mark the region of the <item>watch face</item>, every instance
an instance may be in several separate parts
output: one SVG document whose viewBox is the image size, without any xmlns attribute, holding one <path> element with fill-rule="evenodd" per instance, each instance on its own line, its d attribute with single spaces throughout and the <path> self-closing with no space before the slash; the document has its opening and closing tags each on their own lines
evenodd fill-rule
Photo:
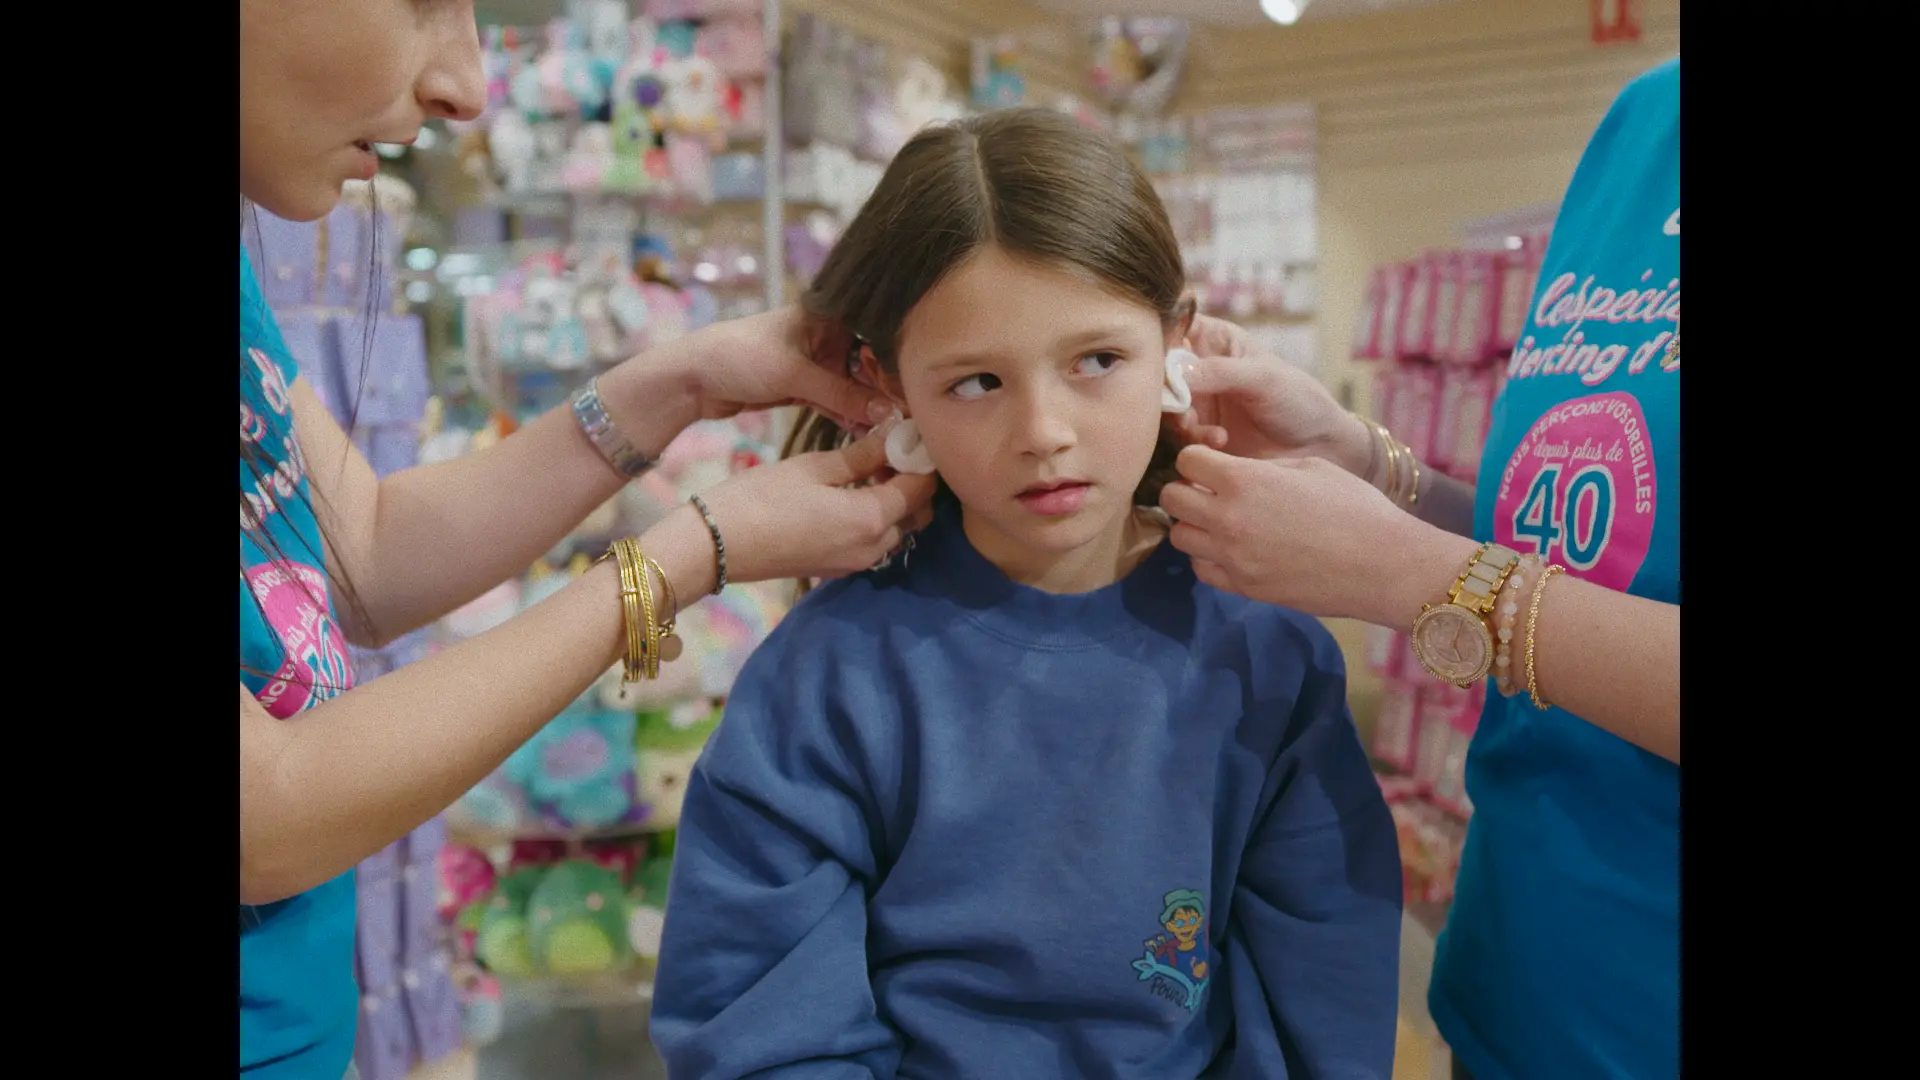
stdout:
<svg viewBox="0 0 1920 1080">
<path fill-rule="evenodd" d="M 1416 655 L 1431 674 L 1446 681 L 1458 684 L 1468 683 L 1485 675 L 1491 663 L 1493 649 L 1491 635 L 1484 621 L 1461 607 L 1447 604 L 1426 611 L 1415 624 L 1411 636 Z"/>
</svg>

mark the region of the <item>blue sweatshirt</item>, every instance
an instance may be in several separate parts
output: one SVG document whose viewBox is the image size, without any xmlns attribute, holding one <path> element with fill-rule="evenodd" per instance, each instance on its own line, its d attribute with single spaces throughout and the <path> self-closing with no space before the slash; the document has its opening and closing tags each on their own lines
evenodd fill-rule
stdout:
<svg viewBox="0 0 1920 1080">
<path fill-rule="evenodd" d="M 971 548 L 949 503 L 904 566 L 829 584 L 798 605 L 745 665 L 721 724 L 691 777 L 677 841 L 651 1032 L 674 1080 L 1139 1078 L 1389 1078 L 1396 1032 L 1401 880 L 1395 829 L 1348 715 L 1342 655 L 1317 621 L 1201 585 L 1184 556 L 1165 543 L 1124 580 L 1087 595 L 1051 595 L 1013 583 Z"/>
</svg>

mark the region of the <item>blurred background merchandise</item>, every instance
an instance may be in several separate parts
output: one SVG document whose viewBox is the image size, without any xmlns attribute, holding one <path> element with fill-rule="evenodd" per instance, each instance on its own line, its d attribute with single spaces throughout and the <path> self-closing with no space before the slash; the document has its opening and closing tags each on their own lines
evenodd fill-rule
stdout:
<svg viewBox="0 0 1920 1080">
<path fill-rule="evenodd" d="M 504 436 L 615 361 L 713 322 L 792 301 L 906 137 L 926 124 L 1015 103 L 1056 107 L 1121 138 L 1160 187 L 1205 310 L 1240 321 L 1271 354 L 1307 368 L 1353 408 L 1379 417 L 1432 466 L 1469 478 L 1556 208 L 1587 137 L 1626 80 L 1679 51 L 1678 0 L 1160 0 L 484 0 L 478 5 L 491 94 L 487 115 L 468 125 L 433 123 L 322 223 L 296 226 L 259 213 L 244 232 L 300 366 L 381 473 L 470 452 Z M 745 657 L 780 617 L 789 598 L 776 586 L 731 589 L 682 616 L 687 656 L 637 695 L 611 673 L 441 818 L 360 867 L 360 965 L 364 1007 L 357 1064 L 365 1080 L 663 1077 L 645 1026 L 681 789 Z M 1447 1076 L 1447 1056 L 1423 1010 L 1433 934 L 1443 920 L 1469 806 L 1460 776 L 1479 701 L 1422 677 L 1403 636 L 1335 624 L 1350 661 L 1352 707 L 1400 825 L 1408 895 L 1400 1075 Z M 661 467 L 611 502 L 527 572 L 428 630 L 355 660 L 364 681 L 484 629 L 550 593 L 608 543 L 717 479 L 777 455 L 785 416 L 698 425 L 672 445 Z"/>
</svg>

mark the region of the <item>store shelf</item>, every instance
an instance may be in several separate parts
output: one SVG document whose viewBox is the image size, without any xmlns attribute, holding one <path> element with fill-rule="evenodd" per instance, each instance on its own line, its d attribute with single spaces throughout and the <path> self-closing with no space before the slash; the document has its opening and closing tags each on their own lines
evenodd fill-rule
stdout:
<svg viewBox="0 0 1920 1080">
<path fill-rule="evenodd" d="M 450 842 L 473 848 L 486 849 L 509 846 L 521 842 L 552 842 L 575 843 L 635 839 L 668 831 L 669 827 L 644 823 L 601 829 L 558 831 L 527 830 L 523 831 L 493 830 L 449 822 L 448 835 Z"/>
<path fill-rule="evenodd" d="M 549 977 L 502 980 L 503 989 L 517 1000 L 542 1009 L 557 1010 L 607 1009 L 646 1005 L 653 1000 L 654 986 L 649 972 L 576 979 Z"/>
<path fill-rule="evenodd" d="M 436 1061 L 424 1064 L 408 1075 L 407 1080 L 476 1080 L 478 1073 L 477 1053 L 469 1048 L 463 1048 Z"/>
</svg>

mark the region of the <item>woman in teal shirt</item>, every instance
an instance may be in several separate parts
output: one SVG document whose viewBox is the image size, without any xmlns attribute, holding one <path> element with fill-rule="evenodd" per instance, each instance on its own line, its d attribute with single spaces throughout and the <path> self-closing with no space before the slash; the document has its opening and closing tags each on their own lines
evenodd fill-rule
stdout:
<svg viewBox="0 0 1920 1080">
<path fill-rule="evenodd" d="M 844 344 L 811 339 L 791 311 L 716 326 L 628 361 L 599 379 L 595 390 L 479 454 L 378 478 L 305 382 L 282 340 L 242 247 L 240 259 L 240 1073 L 265 1080 L 336 1080 L 349 1073 L 359 1003 L 353 975 L 353 867 L 443 811 L 625 654 L 618 565 L 607 561 L 504 625 L 355 691 L 344 643 L 378 645 L 430 622 L 510 578 L 556 544 L 693 421 L 789 402 L 807 402 L 855 424 L 875 418 L 868 393 L 812 358 L 845 356 Z M 478 39 L 471 0 L 241 0 L 241 199 L 288 220 L 317 220 L 334 208 L 344 182 L 374 175 L 373 144 L 410 142 L 428 117 L 473 119 L 485 103 Z M 684 606 L 726 582 L 841 575 L 874 564 L 929 514 L 932 479 L 886 475 L 881 430 L 849 448 L 749 470 L 705 493 L 704 508 L 680 507 L 638 539 Z"/>
<path fill-rule="evenodd" d="M 1407 462 L 1389 469 L 1382 436 L 1341 410 L 1324 389 L 1290 365 L 1242 357 L 1244 338 L 1222 336 L 1191 377 L 1197 408 L 1183 423 L 1195 441 L 1178 462 L 1187 483 L 1168 486 L 1162 504 L 1180 523 L 1171 535 L 1205 581 L 1263 600 L 1406 631 L 1430 604 L 1441 608 L 1483 540 L 1565 571 L 1523 588 L 1504 625 L 1513 631 L 1514 696 L 1490 692 L 1467 762 L 1467 789 L 1475 808 L 1429 996 L 1431 1013 L 1453 1051 L 1457 1073 L 1481 1080 L 1653 1080 L 1678 1076 L 1680 359 L 1679 336 L 1679 62 L 1645 73 L 1624 90 L 1591 140 L 1561 206 L 1532 309 L 1493 416 L 1478 483 L 1472 488 L 1421 469 L 1417 498 L 1406 498 Z M 1458 658 L 1436 636 L 1429 657 L 1441 667 Z"/>
</svg>

